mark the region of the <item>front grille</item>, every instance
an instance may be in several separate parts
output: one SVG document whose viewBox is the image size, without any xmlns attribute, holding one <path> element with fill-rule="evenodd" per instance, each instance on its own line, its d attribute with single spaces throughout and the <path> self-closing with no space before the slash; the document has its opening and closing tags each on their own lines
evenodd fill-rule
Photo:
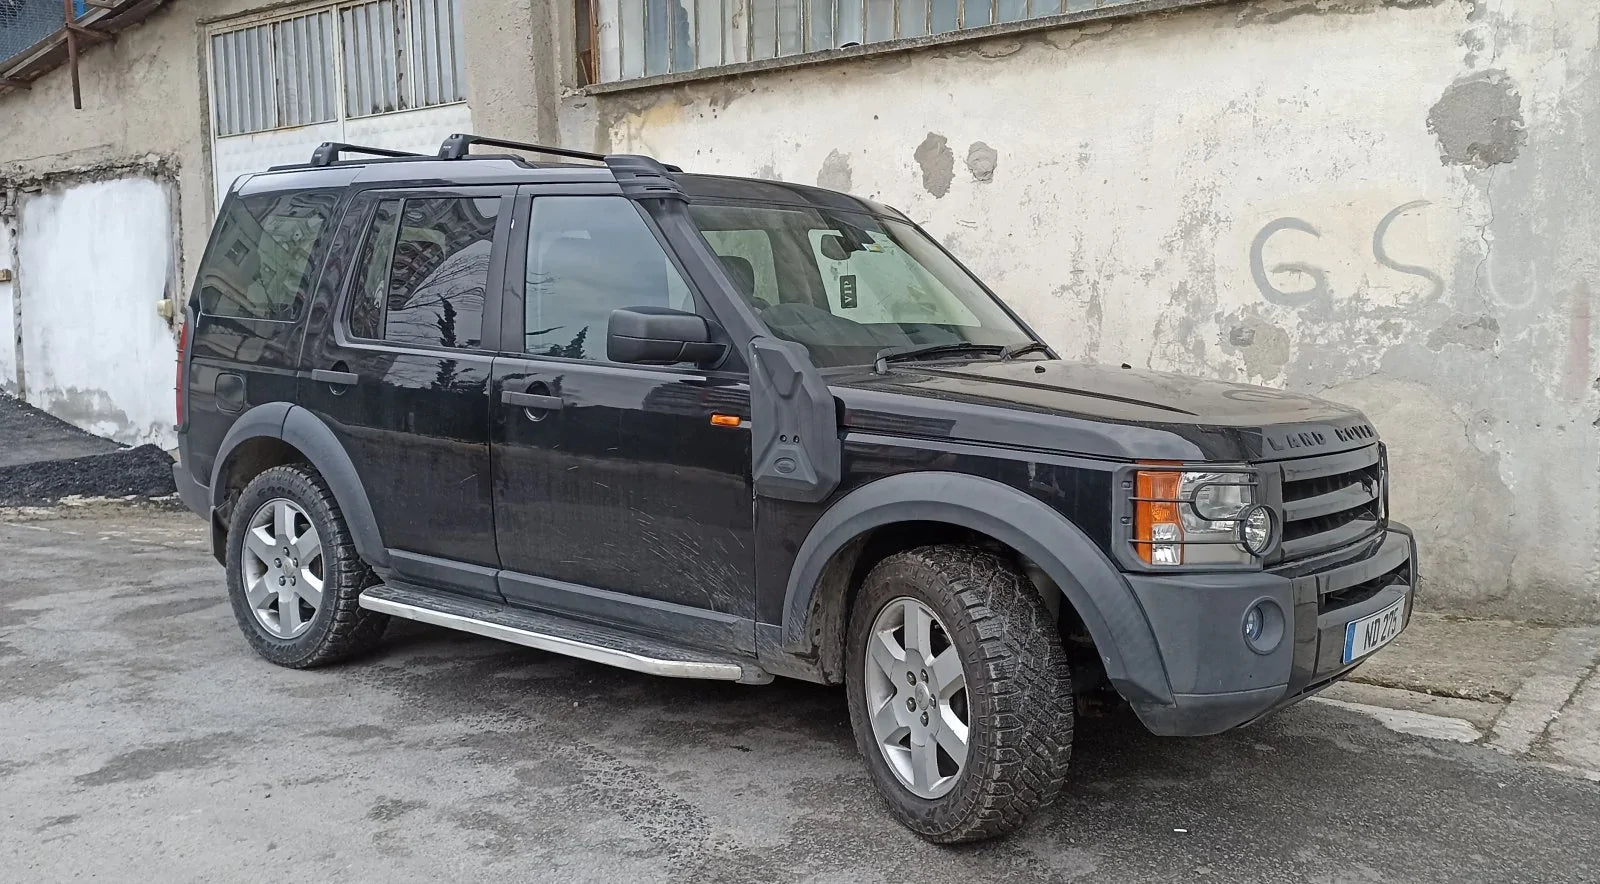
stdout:
<svg viewBox="0 0 1600 884">
<path fill-rule="evenodd" d="M 1284 524 L 1281 560 L 1290 561 L 1337 549 L 1368 538 L 1382 529 L 1384 520 L 1384 457 L 1380 446 L 1375 445 L 1353 451 L 1282 463 Z"/>
<path fill-rule="evenodd" d="M 1326 613 L 1362 603 L 1375 596 L 1392 585 L 1410 583 L 1410 563 L 1408 561 L 1383 574 L 1358 584 L 1322 594 L 1319 599 L 1319 613 Z"/>
</svg>

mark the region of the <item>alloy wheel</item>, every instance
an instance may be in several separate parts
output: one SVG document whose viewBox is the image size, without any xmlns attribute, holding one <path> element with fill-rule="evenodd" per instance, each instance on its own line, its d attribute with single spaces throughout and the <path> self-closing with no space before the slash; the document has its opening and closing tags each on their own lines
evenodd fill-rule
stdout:
<svg viewBox="0 0 1600 884">
<path fill-rule="evenodd" d="M 909 791 L 924 799 L 937 799 L 954 788 L 967 761 L 970 720 L 966 678 L 957 649 L 945 624 L 930 608 L 913 598 L 899 597 L 887 603 L 873 622 L 864 659 L 865 697 L 875 742 L 892 772 Z"/>
<path fill-rule="evenodd" d="M 306 631 L 323 603 L 324 561 L 320 536 L 306 512 L 292 500 L 276 497 L 259 507 L 249 521 L 243 547 L 244 584 L 247 601 L 258 622 L 270 635 L 283 640 L 294 639 Z"/>
</svg>

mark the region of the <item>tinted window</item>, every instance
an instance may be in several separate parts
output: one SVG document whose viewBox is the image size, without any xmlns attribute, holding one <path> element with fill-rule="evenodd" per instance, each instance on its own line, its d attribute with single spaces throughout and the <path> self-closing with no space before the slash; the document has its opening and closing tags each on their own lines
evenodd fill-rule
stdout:
<svg viewBox="0 0 1600 884">
<path fill-rule="evenodd" d="M 226 199 L 199 276 L 201 312 L 217 316 L 273 320 L 291 320 L 297 317 L 316 270 L 313 260 L 321 235 L 327 228 L 339 195 L 337 191 L 320 190 L 264 194 Z"/>
<path fill-rule="evenodd" d="M 533 200 L 525 288 L 526 351 L 539 355 L 605 360 L 608 316 L 616 308 L 655 306 L 693 311 L 694 307 L 687 287 L 631 201 L 620 197 L 540 197 Z"/>
<path fill-rule="evenodd" d="M 386 199 L 378 204 L 357 268 L 349 316 L 350 329 L 353 335 L 402 343 L 457 348 L 474 348 L 481 345 L 483 309 L 500 198 L 454 198 Z"/>
<path fill-rule="evenodd" d="M 880 350 L 931 344 L 972 344 L 997 350 L 1032 340 L 983 287 L 916 227 L 899 220 L 852 212 L 770 206 L 691 204 L 690 215 L 725 263 L 735 254 L 755 270 L 748 292 L 771 333 L 805 345 L 819 366 L 870 364 Z M 765 242 L 766 250 L 741 249 L 740 243 Z M 769 266 L 772 277 L 764 278 L 763 268 Z"/>
</svg>

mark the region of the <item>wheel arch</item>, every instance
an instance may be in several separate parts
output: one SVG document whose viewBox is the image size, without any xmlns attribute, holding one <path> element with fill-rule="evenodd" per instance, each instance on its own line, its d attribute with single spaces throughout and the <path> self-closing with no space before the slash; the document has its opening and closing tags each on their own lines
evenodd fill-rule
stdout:
<svg viewBox="0 0 1600 884">
<path fill-rule="evenodd" d="M 347 524 L 358 553 L 371 567 L 388 567 L 388 558 L 371 504 L 353 464 L 336 435 L 316 415 L 306 409 L 282 402 L 261 405 L 245 413 L 230 429 L 219 449 L 210 483 L 212 498 L 214 547 L 226 532 L 226 522 L 219 522 L 230 493 L 235 493 L 262 471 L 273 466 L 302 461 L 310 464 L 326 481 Z"/>
<path fill-rule="evenodd" d="M 807 535 L 798 553 L 786 587 L 781 630 L 783 651 L 800 656 L 821 656 L 830 651 L 827 644 L 842 635 L 860 563 L 872 560 L 871 546 L 883 531 L 910 525 L 929 534 L 921 544 L 957 541 L 963 532 L 998 542 L 1038 569 L 1056 585 L 1089 634 L 1111 683 L 1136 706 L 1147 703 L 1171 705 L 1172 695 L 1159 648 L 1144 612 L 1124 579 L 1101 550 L 1070 521 L 1040 501 L 999 482 L 972 475 L 943 472 L 916 472 L 880 479 L 852 491 L 834 503 Z"/>
</svg>

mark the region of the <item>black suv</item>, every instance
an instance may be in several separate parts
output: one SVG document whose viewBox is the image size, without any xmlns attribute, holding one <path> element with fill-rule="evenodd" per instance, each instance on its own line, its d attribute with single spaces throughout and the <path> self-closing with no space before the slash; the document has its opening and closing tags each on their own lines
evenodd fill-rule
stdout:
<svg viewBox="0 0 1600 884">
<path fill-rule="evenodd" d="M 430 158 L 327 143 L 305 164 L 244 177 L 228 193 L 187 308 L 178 374 L 179 487 L 187 504 L 208 520 L 240 628 L 261 656 L 286 667 L 313 667 L 371 650 L 394 615 L 656 675 L 764 683 L 779 675 L 845 686 L 858 747 L 894 815 L 925 838 L 948 843 L 1010 831 L 1063 787 L 1078 699 L 1115 692 L 1158 735 L 1207 735 L 1241 725 L 1320 690 L 1398 634 L 1409 616 L 1417 564 L 1412 532 L 1388 519 L 1385 449 L 1359 411 L 1276 390 L 1060 360 L 1006 305 L 902 213 L 867 200 L 792 183 L 687 174 L 643 156 L 600 156 L 458 134 Z M 560 157 L 552 164 L 470 152 L 474 144 Z"/>
</svg>

